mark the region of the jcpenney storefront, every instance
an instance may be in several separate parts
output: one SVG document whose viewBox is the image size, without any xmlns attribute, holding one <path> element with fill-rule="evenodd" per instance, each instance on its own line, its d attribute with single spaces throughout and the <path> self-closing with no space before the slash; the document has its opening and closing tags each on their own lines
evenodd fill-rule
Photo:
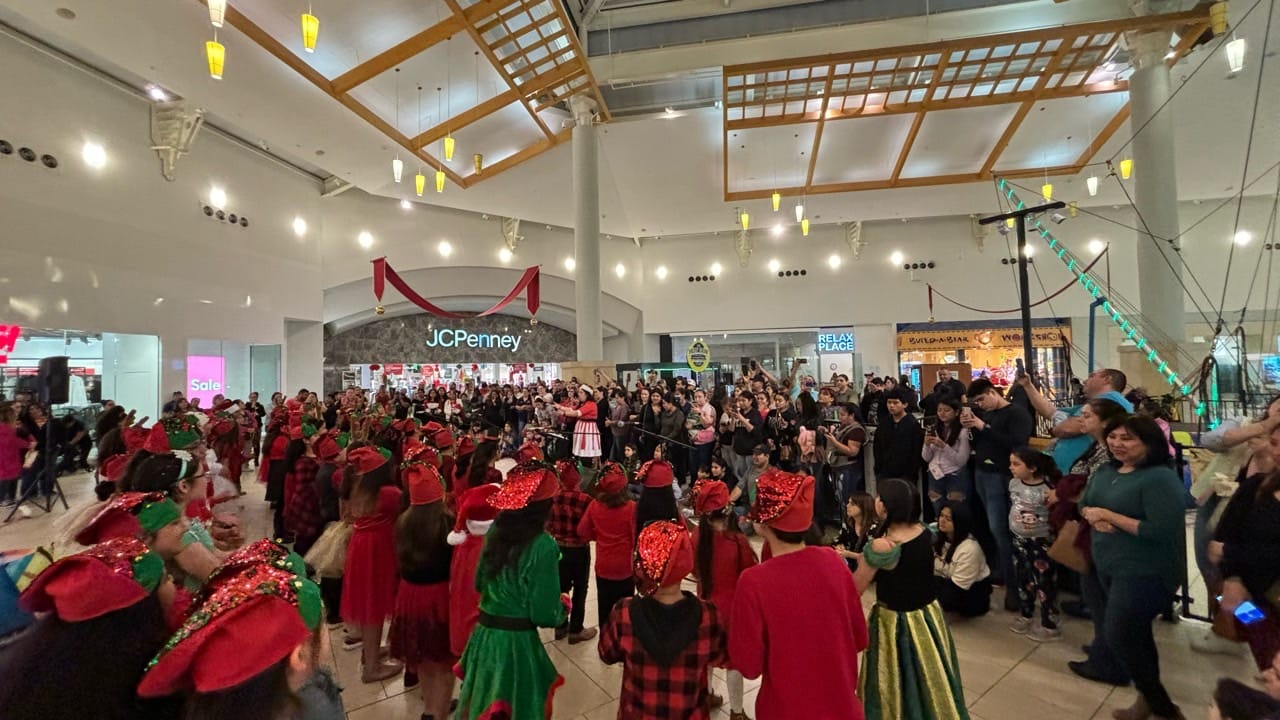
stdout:
<svg viewBox="0 0 1280 720">
<path fill-rule="evenodd" d="M 354 385 L 369 389 L 383 385 L 413 389 L 419 386 L 442 386 L 469 381 L 492 383 L 528 383 L 559 378 L 559 363 L 572 360 L 576 345 L 576 335 L 544 323 L 532 324 L 527 320 L 498 315 L 458 319 L 445 319 L 424 314 L 380 320 L 325 338 L 325 391 L 330 392 Z"/>
</svg>

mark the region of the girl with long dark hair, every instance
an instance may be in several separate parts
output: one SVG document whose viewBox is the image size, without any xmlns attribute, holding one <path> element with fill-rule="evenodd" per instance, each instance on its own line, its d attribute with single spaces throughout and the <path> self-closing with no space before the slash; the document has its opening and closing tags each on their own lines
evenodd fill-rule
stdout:
<svg viewBox="0 0 1280 720">
<path fill-rule="evenodd" d="M 674 488 L 674 470 L 672 465 L 663 460 L 654 460 L 641 465 L 636 475 L 642 486 L 640 496 L 636 506 L 635 534 L 649 522 L 657 520 L 670 520 L 680 522 L 681 518 L 675 499 Z"/>
<path fill-rule="evenodd" d="M 462 681 L 456 718 L 475 720 L 495 707 L 508 706 L 512 718 L 550 718 L 553 693 L 563 682 L 540 639 L 538 628 L 556 628 L 566 621 L 566 613 L 559 591 L 559 552 L 555 540 L 544 530 L 559 482 L 553 470 L 544 466 L 525 466 L 511 470 L 501 488 L 487 499 L 489 504 L 500 510 L 484 545 L 476 575 L 476 587 L 481 597 L 478 623 L 457 666 Z"/>
<path fill-rule="evenodd" d="M 698 580 L 698 597 L 712 601 L 718 610 L 726 632 L 730 630 L 731 615 L 738 578 L 745 570 L 758 564 L 756 554 L 739 528 L 729 498 L 728 488 L 721 482 L 714 480 L 699 481 L 694 490 L 694 508 L 699 524 L 694 539 L 694 571 Z M 726 669 L 726 682 L 729 698 L 730 720 L 745 720 L 746 716 L 743 710 L 744 681 L 741 673 L 732 669 Z M 724 700 L 711 692 L 712 706 L 720 706 Z"/>
<path fill-rule="evenodd" d="M 934 584 L 939 603 L 945 611 L 955 612 L 964 617 L 974 617 L 986 614 L 989 610 L 991 590 L 990 571 L 980 545 L 973 535 L 973 519 L 966 503 L 952 500 L 944 503 L 938 514 L 938 532 L 933 542 L 934 560 Z"/>
<path fill-rule="evenodd" d="M 294 550 L 304 555 L 317 540 L 324 528 L 324 520 L 316 480 L 320 467 L 315 450 L 315 443 L 321 436 L 316 425 L 306 423 L 302 425 L 299 438 L 291 441 L 286 453 L 286 479 L 285 528 L 294 540 Z"/>
<path fill-rule="evenodd" d="M 451 666 L 456 659 L 450 649 L 449 584 L 453 547 L 446 540 L 453 521 L 444 504 L 444 487 L 436 467 L 423 462 L 411 462 L 402 472 L 402 482 L 407 487 L 410 505 L 396 521 L 396 555 L 400 579 L 389 634 L 391 656 L 414 670 L 421 684 L 424 704 L 423 717 L 444 720 L 448 717 L 453 685 Z"/>
<path fill-rule="evenodd" d="M 271 412 L 264 439 L 264 445 L 267 463 L 259 466 L 259 479 L 266 484 L 265 500 L 271 505 L 273 512 L 273 535 L 281 538 L 284 534 L 285 484 L 287 469 L 285 462 L 287 450 L 290 440 L 286 426 L 288 419 L 288 412 L 282 408 L 277 408 Z"/>
<path fill-rule="evenodd" d="M 344 568 L 342 592 L 342 616 L 347 625 L 358 629 L 358 635 L 349 632 L 343 646 L 351 650 L 362 644 L 362 682 L 374 682 L 393 677 L 403 669 L 399 663 L 384 662 L 380 656 L 383 623 L 394 611 L 396 579 L 395 550 L 395 522 L 400 510 L 401 492 L 395 485 L 388 451 L 367 446 L 349 452 L 347 472 L 355 475 L 350 503 L 353 531 L 348 546 Z"/>
<path fill-rule="evenodd" d="M 958 398 L 943 393 L 936 404 L 937 421 L 926 430 L 921 456 L 928 466 L 928 497 L 936 512 L 948 501 L 966 501 L 973 493 L 973 481 L 968 468 L 971 451 L 969 433 L 960 423 L 960 412 L 962 405 Z"/>
<path fill-rule="evenodd" d="M 467 481 L 465 487 L 458 488 L 457 493 L 482 485 L 501 482 L 502 478 L 501 474 L 494 466 L 500 456 L 499 445 L 496 441 L 485 441 L 476 446 L 476 450 L 470 457 L 466 475 Z"/>
</svg>

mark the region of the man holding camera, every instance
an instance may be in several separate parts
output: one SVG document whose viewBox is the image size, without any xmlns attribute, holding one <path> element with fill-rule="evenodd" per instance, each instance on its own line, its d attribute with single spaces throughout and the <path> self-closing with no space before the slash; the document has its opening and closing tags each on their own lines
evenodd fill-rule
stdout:
<svg viewBox="0 0 1280 720">
<path fill-rule="evenodd" d="M 838 424 L 834 429 L 828 424 L 821 425 L 818 430 L 828 452 L 831 478 L 839 493 L 842 508 L 852 493 L 862 491 L 865 485 L 863 458 L 860 451 L 866 440 L 866 429 L 858 422 L 856 406 L 851 402 L 844 402 L 837 405 Z"/>
<path fill-rule="evenodd" d="M 733 408 L 725 412 L 729 422 L 733 423 L 732 455 L 731 459 L 735 476 L 741 481 L 752 468 L 752 450 L 764 440 L 764 421 L 761 415 L 753 406 L 752 397 L 749 393 L 742 392 L 735 395 Z"/>
</svg>

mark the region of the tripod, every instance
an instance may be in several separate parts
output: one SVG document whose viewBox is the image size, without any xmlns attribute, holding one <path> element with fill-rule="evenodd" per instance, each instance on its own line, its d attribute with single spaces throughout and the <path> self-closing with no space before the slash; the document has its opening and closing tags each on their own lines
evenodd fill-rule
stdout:
<svg viewBox="0 0 1280 720">
<path fill-rule="evenodd" d="M 38 472 L 28 484 L 6 517 L 4 523 L 11 522 L 14 516 L 24 504 L 29 502 L 46 513 L 51 513 L 59 498 L 66 510 L 70 508 L 58 480 L 58 460 L 53 417 L 47 415 L 45 425 L 45 449 L 44 453 L 45 467 L 43 473 L 45 480 L 52 488 L 50 494 L 41 501 L 37 494 L 41 485 L 41 476 Z"/>
</svg>

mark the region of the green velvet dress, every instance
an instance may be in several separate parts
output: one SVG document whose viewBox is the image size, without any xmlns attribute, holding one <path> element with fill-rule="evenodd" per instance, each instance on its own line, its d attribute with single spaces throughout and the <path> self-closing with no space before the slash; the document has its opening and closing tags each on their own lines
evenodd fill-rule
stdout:
<svg viewBox="0 0 1280 720">
<path fill-rule="evenodd" d="M 564 681 L 547 655 L 537 630 L 500 630 L 477 624 L 456 668 L 462 681 L 456 718 L 460 720 L 477 720 L 496 704 L 509 706 L 511 717 L 526 720 L 551 717 L 552 694 Z M 544 531 L 528 546 L 516 567 L 507 569 L 494 578 L 483 581 L 480 589 L 480 610 L 492 616 L 530 620 L 537 627 L 554 628 L 566 622 L 566 612 L 560 598 L 559 579 L 559 549 L 554 539 Z"/>
</svg>

